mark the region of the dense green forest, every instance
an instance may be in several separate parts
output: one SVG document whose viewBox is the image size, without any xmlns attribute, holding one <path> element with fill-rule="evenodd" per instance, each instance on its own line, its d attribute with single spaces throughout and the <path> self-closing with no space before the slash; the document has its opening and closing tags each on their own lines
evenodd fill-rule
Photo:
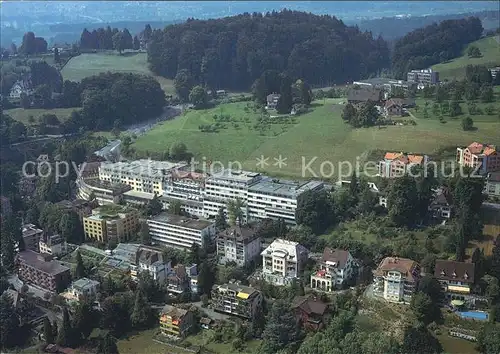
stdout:
<svg viewBox="0 0 500 354">
<path fill-rule="evenodd" d="M 334 83 L 343 83 L 373 74 L 390 65 L 388 45 L 382 38 L 374 38 L 370 32 L 361 32 L 358 28 L 346 26 L 343 22 L 332 16 L 320 16 L 308 13 L 284 10 L 263 15 L 259 13 L 246 14 L 220 19 L 204 21 L 189 19 L 184 23 L 168 26 L 163 30 L 155 30 L 148 46 L 148 58 L 152 71 L 159 75 L 172 79 L 185 68 L 194 81 L 215 88 L 248 89 L 257 78 L 266 70 L 285 72 L 293 79 L 301 78 L 313 85 L 326 85 Z"/>
<path fill-rule="evenodd" d="M 470 17 L 466 19 L 444 21 L 438 24 L 434 24 L 412 31 L 396 42 L 392 56 L 392 70 L 394 75 L 399 78 L 404 78 L 405 74 L 410 70 L 427 68 L 435 64 L 446 61 L 461 55 L 461 52 L 466 45 L 480 38 L 483 32 L 483 28 L 480 20 L 476 17 Z"/>
</svg>

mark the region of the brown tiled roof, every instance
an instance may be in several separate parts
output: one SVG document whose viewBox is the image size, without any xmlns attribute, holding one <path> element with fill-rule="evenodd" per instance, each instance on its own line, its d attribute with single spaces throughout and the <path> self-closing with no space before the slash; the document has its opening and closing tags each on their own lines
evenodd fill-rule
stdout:
<svg viewBox="0 0 500 354">
<path fill-rule="evenodd" d="M 414 274 L 418 267 L 418 263 L 410 259 L 395 257 L 385 257 L 381 262 L 375 271 L 375 275 L 382 276 L 385 272 L 392 271 L 397 271 L 401 273 L 405 276 L 407 280 L 411 281 L 415 281 L 415 274 Z"/>
<path fill-rule="evenodd" d="M 474 283 L 475 264 L 473 263 L 452 261 L 450 260 L 436 260 L 434 276 L 439 280 L 443 280 L 458 281 L 469 283 Z"/>
<path fill-rule="evenodd" d="M 335 262 L 337 263 L 339 268 L 344 268 L 346 264 L 349 257 L 349 252 L 345 250 L 337 249 L 332 249 L 328 247 L 327 246 L 324 250 L 321 261 L 326 262 Z"/>
<path fill-rule="evenodd" d="M 188 310 L 183 309 L 173 306 L 169 305 L 165 305 L 162 310 L 161 313 L 163 315 L 171 316 L 173 318 L 180 319 L 185 316 L 188 312 Z"/>
<path fill-rule="evenodd" d="M 474 142 L 468 146 L 467 147 L 472 154 L 481 154 L 490 155 L 496 152 L 496 147 L 492 145 L 485 144 L 476 142 Z"/>
<path fill-rule="evenodd" d="M 294 301 L 292 307 L 296 309 L 299 308 L 305 312 L 310 315 L 310 314 L 323 315 L 325 312 L 328 306 L 319 299 L 320 298 L 309 296 L 310 297 L 304 296 L 302 297 L 297 297 Z"/>
</svg>

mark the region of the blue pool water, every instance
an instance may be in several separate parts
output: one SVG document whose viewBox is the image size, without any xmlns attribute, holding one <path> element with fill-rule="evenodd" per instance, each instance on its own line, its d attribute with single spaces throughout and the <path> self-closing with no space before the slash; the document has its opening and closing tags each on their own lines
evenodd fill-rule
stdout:
<svg viewBox="0 0 500 354">
<path fill-rule="evenodd" d="M 462 318 L 471 319 L 480 320 L 484 321 L 488 319 L 488 313 L 479 311 L 468 311 L 464 312 L 458 312 L 458 313 Z"/>
</svg>

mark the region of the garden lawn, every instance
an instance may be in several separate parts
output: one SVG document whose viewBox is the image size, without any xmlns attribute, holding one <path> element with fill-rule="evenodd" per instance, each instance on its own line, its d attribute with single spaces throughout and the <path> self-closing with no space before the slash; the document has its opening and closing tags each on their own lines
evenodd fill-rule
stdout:
<svg viewBox="0 0 500 354">
<path fill-rule="evenodd" d="M 214 330 L 199 330 L 201 331 L 194 336 L 187 337 L 184 341 L 192 344 L 193 345 L 203 347 L 215 353 L 220 354 L 234 354 L 232 353 L 247 354 L 256 353 L 261 343 L 261 340 L 252 340 L 245 342 L 244 347 L 240 352 L 232 348 L 232 343 L 218 343 L 213 340 Z"/>
<path fill-rule="evenodd" d="M 38 118 L 44 114 L 55 114 L 60 121 L 64 121 L 69 118 L 71 113 L 75 110 L 80 108 L 77 107 L 73 108 L 65 108 L 43 109 L 30 109 L 16 108 L 3 111 L 14 119 L 26 125 L 32 125 L 29 121 L 29 116 L 33 116 L 36 124 L 38 122 Z"/>
<path fill-rule="evenodd" d="M 157 328 L 143 331 L 128 338 L 118 340 L 117 344 L 119 353 L 134 354 L 163 354 L 167 353 L 186 354 L 192 354 L 192 352 L 183 350 L 169 345 L 157 342 L 153 340 L 154 335 L 158 330 Z"/>
<path fill-rule="evenodd" d="M 97 75 L 102 72 L 124 72 L 148 75 L 154 76 L 166 93 L 170 94 L 174 94 L 173 81 L 165 78 L 154 75 L 148 68 L 147 57 L 147 53 L 127 52 L 120 55 L 113 51 L 108 52 L 94 53 L 87 53 L 71 58 L 61 71 L 64 80 L 79 81 L 86 77 Z"/>
<path fill-rule="evenodd" d="M 311 112 L 291 119 L 296 120 L 296 124 L 278 124 L 262 135 L 251 127 L 257 120 L 258 113 L 245 112 L 245 102 L 226 104 L 207 110 L 189 110 L 184 115 L 172 120 L 161 123 L 135 141 L 134 147 L 140 151 L 167 151 L 173 142 L 183 142 L 199 161 L 220 161 L 226 165 L 231 161 L 240 161 L 244 169 L 267 172 L 271 175 L 308 178 L 321 176 L 336 178 L 340 161 L 355 163 L 358 157 L 361 162 L 374 150 L 402 151 L 431 154 L 448 147 L 466 145 L 475 140 L 486 141 L 495 144 L 500 144 L 500 121 L 474 122 L 478 130 L 467 132 L 461 129 L 461 119 L 451 120 L 444 124 L 435 119 L 417 119 L 417 126 L 394 126 L 353 129 L 341 119 L 342 106 L 337 98 L 315 101 Z M 239 128 L 235 128 L 230 124 L 216 133 L 200 132 L 198 126 L 214 123 L 213 114 L 220 114 L 220 110 L 238 120 Z M 267 164 L 263 170 L 258 168 L 256 159 L 261 156 L 268 157 Z M 280 169 L 275 163 L 280 154 L 287 159 Z M 240 122 L 246 118 L 252 121 L 248 124 Z M 312 172 L 305 168 L 313 160 L 310 165 Z M 331 168 L 332 164 L 335 170 L 332 175 Z M 320 172 L 323 163 L 323 173 Z M 301 174 L 303 166 L 305 173 Z"/>
<path fill-rule="evenodd" d="M 487 37 L 471 43 L 469 46 L 475 46 L 479 48 L 482 54 L 482 56 L 478 58 L 469 58 L 467 54 L 467 47 L 464 51 L 462 56 L 451 60 L 447 62 L 434 65 L 432 69 L 439 72 L 439 76 L 441 81 L 447 80 L 451 81 L 455 79 L 459 80 L 465 78 L 465 69 L 468 64 L 477 65 L 484 65 L 488 67 L 494 67 L 500 65 L 500 44 L 496 41 L 495 37 Z"/>
</svg>

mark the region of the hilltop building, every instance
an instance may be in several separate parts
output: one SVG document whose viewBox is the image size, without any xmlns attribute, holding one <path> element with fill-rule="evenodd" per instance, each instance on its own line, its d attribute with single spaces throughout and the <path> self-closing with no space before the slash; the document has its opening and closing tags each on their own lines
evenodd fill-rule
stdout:
<svg viewBox="0 0 500 354">
<path fill-rule="evenodd" d="M 402 152 L 388 152 L 384 155 L 384 159 L 379 162 L 379 176 L 387 178 L 395 178 L 403 176 L 408 173 L 409 169 L 413 167 L 418 165 L 423 167 L 428 161 L 428 155 L 417 155 L 409 154 Z"/>
<path fill-rule="evenodd" d="M 439 83 L 439 72 L 433 70 L 429 68 L 430 69 L 417 70 L 413 70 L 407 73 L 407 81 L 413 83 L 422 84 L 427 86 L 434 85 L 438 83 Z"/>
<path fill-rule="evenodd" d="M 417 282 L 420 277 L 420 267 L 418 263 L 410 259 L 394 257 L 385 257 L 374 272 L 374 284 L 373 291 L 375 296 L 379 296 L 390 302 L 409 303 L 416 289 Z"/>
<path fill-rule="evenodd" d="M 496 146 L 492 145 L 474 142 L 465 148 L 457 148 L 457 154 L 456 159 L 459 164 L 466 167 L 477 169 L 477 173 L 484 175 L 490 172 L 500 171 L 500 154 L 497 149 Z"/>
</svg>

